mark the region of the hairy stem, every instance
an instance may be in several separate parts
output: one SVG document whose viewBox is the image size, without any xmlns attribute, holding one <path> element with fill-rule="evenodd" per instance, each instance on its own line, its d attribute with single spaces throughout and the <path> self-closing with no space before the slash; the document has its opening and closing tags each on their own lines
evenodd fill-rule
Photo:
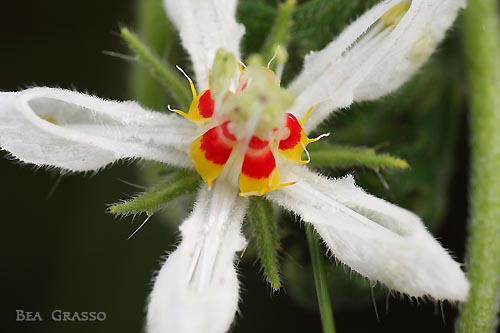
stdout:
<svg viewBox="0 0 500 333">
<path fill-rule="evenodd" d="M 166 19 L 163 7 L 162 0 L 141 0 L 136 2 L 136 27 L 139 36 L 149 47 L 154 53 L 163 57 L 168 55 L 172 47 L 172 41 L 176 33 L 174 28 Z M 167 98 L 164 87 L 142 66 L 132 66 L 131 70 L 130 87 L 132 98 L 139 101 L 147 107 L 157 110 L 161 110 L 165 108 L 165 102 Z"/>
<path fill-rule="evenodd" d="M 471 108 L 470 119 L 471 143 L 471 210 L 469 224 L 469 235 L 466 264 L 468 277 L 471 284 L 469 300 L 462 306 L 458 331 L 462 333 L 483 332 L 481 333 L 496 332 L 497 316 L 499 311 L 500 277 L 500 181 L 498 174 L 500 167 L 500 38 L 499 10 L 497 0 L 474 0 L 469 2 L 465 15 L 465 32 L 467 63 L 469 78 Z"/>
</svg>

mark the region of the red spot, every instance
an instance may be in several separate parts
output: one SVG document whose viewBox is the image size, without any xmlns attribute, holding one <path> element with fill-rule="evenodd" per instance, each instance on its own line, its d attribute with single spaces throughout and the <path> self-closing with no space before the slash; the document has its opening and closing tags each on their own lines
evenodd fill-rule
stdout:
<svg viewBox="0 0 500 333">
<path fill-rule="evenodd" d="M 262 149 L 248 153 L 245 156 L 242 167 L 242 173 L 249 177 L 258 179 L 261 178 L 269 178 L 271 174 L 276 167 L 276 163 L 272 152 L 269 147 Z"/>
<path fill-rule="evenodd" d="M 256 136 L 252 136 L 252 137 L 249 143 L 249 147 L 253 149 L 261 149 L 265 147 L 269 144 L 269 141 L 263 140 Z"/>
<path fill-rule="evenodd" d="M 296 117 L 293 114 L 289 113 L 287 115 L 286 122 L 285 126 L 289 129 L 289 136 L 286 138 L 280 141 L 279 146 L 279 150 L 285 150 L 294 148 L 301 140 L 302 127 L 300 123 Z"/>
<path fill-rule="evenodd" d="M 203 92 L 199 99 L 198 106 L 199 112 L 201 116 L 205 118 L 211 118 L 214 112 L 214 100 L 212 99 L 210 90 L 205 90 L 207 91 Z"/>
<path fill-rule="evenodd" d="M 224 165 L 228 160 L 233 148 L 233 146 L 230 141 L 223 137 L 224 127 L 228 122 L 220 126 L 212 128 L 203 134 L 201 141 L 200 148 L 204 153 L 206 159 L 216 164 L 220 165 Z"/>
<path fill-rule="evenodd" d="M 222 132 L 224 136 L 225 137 L 230 140 L 235 141 L 236 141 L 236 137 L 230 132 L 228 126 L 230 122 L 228 121 L 227 121 L 221 125 Z"/>
</svg>

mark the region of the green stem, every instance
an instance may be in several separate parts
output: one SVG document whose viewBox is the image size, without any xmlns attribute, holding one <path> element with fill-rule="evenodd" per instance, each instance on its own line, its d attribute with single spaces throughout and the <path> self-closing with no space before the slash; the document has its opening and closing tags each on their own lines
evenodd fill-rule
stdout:
<svg viewBox="0 0 500 333">
<path fill-rule="evenodd" d="M 187 109 L 192 100 L 192 96 L 185 79 L 171 66 L 167 64 L 159 58 L 133 33 L 126 28 L 121 28 L 121 36 L 128 46 L 136 55 L 139 62 L 149 70 L 151 74 L 158 78 L 171 93 L 174 98 L 178 101 L 184 109 Z"/>
<path fill-rule="evenodd" d="M 163 57 L 168 56 L 173 46 L 172 41 L 175 37 L 176 31 L 170 22 L 166 19 L 164 10 L 162 0 L 139 0 L 136 4 L 136 22 L 137 32 L 139 36 L 151 49 L 155 53 Z M 165 108 L 165 102 L 167 98 L 164 87 L 142 66 L 131 66 L 130 90 L 132 99 L 140 101 L 144 105 L 155 110 L 161 110 Z"/>
<path fill-rule="evenodd" d="M 496 332 L 497 316 L 499 311 L 500 277 L 500 181 L 498 174 L 500 167 L 500 33 L 499 10 L 497 0 L 474 0 L 469 2 L 465 15 L 465 31 L 467 64 L 469 71 L 469 77 L 471 108 L 470 120 L 471 142 L 471 210 L 469 224 L 469 235 L 466 265 L 471 288 L 468 302 L 462 306 L 458 331 L 462 333 L 483 332 L 481 333 Z"/>
<path fill-rule="evenodd" d="M 327 284 L 324 260 L 318 236 L 312 226 L 308 225 L 306 231 L 309 248 L 313 270 L 315 284 L 323 329 L 323 333 L 335 333 L 335 328 L 332 309 Z"/>
</svg>

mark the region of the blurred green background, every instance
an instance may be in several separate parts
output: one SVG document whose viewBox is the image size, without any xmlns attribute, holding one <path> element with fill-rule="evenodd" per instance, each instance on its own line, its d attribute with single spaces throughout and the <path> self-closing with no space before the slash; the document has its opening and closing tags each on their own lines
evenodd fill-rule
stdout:
<svg viewBox="0 0 500 333">
<path fill-rule="evenodd" d="M 97 174 L 59 176 L 58 172 L 41 170 L 9 160 L 7 154 L 0 153 L 1 214 L 2 228 L 1 257 L 2 332 L 140 332 L 143 327 L 146 301 L 152 276 L 165 252 L 173 249 L 177 239 L 176 218 L 169 219 L 157 214 L 131 241 L 126 238 L 145 217 L 115 219 L 104 211 L 107 205 L 141 190 L 130 184 L 147 185 L 139 173 L 147 169 L 144 163 L 119 163 Z M 467 161 L 466 90 L 461 55 L 460 29 L 458 25 L 437 53 L 414 80 L 397 93 L 378 102 L 358 105 L 331 118 L 322 130 L 332 131 L 332 142 L 371 147 L 403 157 L 409 161 L 412 169 L 381 174 L 390 187 L 384 187 L 378 175 L 368 170 L 322 170 L 332 175 L 354 173 L 359 183 L 371 192 L 419 213 L 446 247 L 462 261 L 467 200 Z M 130 62 L 104 54 L 103 50 L 128 54 L 118 35 L 120 24 L 135 28 L 136 0 L 43 1 L 29 1 L 3 3 L 0 24 L 0 90 L 7 91 L 33 86 L 54 86 L 88 92 L 110 99 L 130 99 Z M 321 332 L 319 314 L 315 309 L 315 296 L 303 229 L 289 215 L 283 215 L 279 221 L 284 251 L 282 255 L 285 288 L 272 296 L 251 250 L 240 264 L 240 278 L 242 286 L 240 313 L 233 328 L 233 332 Z M 329 270 L 338 332 L 452 332 L 456 308 L 443 303 L 443 316 L 439 305 L 395 296 L 386 297 L 386 290 L 376 288 L 378 319 L 372 300 L 370 288 L 332 264 Z M 289 79 L 300 69 L 302 56 L 312 49 L 319 49 L 331 40 L 348 21 L 377 1 L 315 0 L 299 3 L 290 44 L 290 58 L 285 79 Z M 239 17 L 248 29 L 243 48 L 247 53 L 258 50 L 275 14 L 276 1 L 247 0 L 240 3 Z M 65 311 L 104 311 L 108 316 L 104 322 L 85 323 L 55 322 L 50 319 L 51 312 L 58 309 Z M 40 312 L 44 322 L 16 322 L 17 309 Z M 182 51 L 174 39 L 169 59 L 190 69 Z"/>
</svg>

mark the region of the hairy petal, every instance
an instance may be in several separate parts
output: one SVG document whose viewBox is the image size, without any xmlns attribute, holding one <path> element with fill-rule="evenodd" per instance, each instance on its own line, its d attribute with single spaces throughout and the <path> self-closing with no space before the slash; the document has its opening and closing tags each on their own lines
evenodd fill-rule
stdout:
<svg viewBox="0 0 500 333">
<path fill-rule="evenodd" d="M 270 199 L 301 216 L 305 222 L 312 223 L 336 258 L 354 270 L 372 280 L 382 282 L 390 288 L 411 296 L 420 297 L 428 296 L 433 298 L 464 302 L 467 298 L 469 285 L 460 267 L 431 235 L 417 216 L 410 212 L 366 193 L 354 184 L 352 177 L 335 180 L 331 180 L 315 174 L 304 168 L 296 168 L 287 176 L 298 181 L 293 185 L 267 194 Z"/>
<path fill-rule="evenodd" d="M 41 166 L 50 166 L 72 171 L 84 171 L 95 170 L 123 158 L 143 158 L 187 167 L 191 164 L 186 152 L 188 147 L 185 143 L 195 139 L 194 126 L 174 115 L 165 115 L 145 110 L 134 102 L 120 102 L 108 101 L 95 97 L 71 91 L 51 88 L 31 88 L 23 91 L 0 93 L 0 147 L 8 151 L 21 161 Z"/>
<path fill-rule="evenodd" d="M 182 43 L 184 47 L 190 55 L 193 64 L 193 68 L 196 76 L 197 88 L 202 91 L 208 87 L 209 70 L 212 66 L 216 52 L 220 47 L 235 55 L 236 59 L 240 59 L 239 47 L 240 41 L 245 31 L 244 26 L 237 23 L 235 18 L 237 2 L 236 0 L 164 0 L 165 8 L 169 17 L 179 31 Z"/>
<path fill-rule="evenodd" d="M 465 0 L 387 0 L 375 6 L 355 21 L 332 42 L 319 52 L 313 52 L 305 58 L 303 71 L 291 84 L 289 88 L 298 95 L 293 111 L 300 119 L 310 106 L 316 106 L 306 126 L 306 131 L 312 129 L 324 119 L 334 110 L 348 106 L 354 101 L 372 100 L 392 92 L 405 83 L 429 57 L 454 21 L 460 8 L 465 6 Z"/>
<path fill-rule="evenodd" d="M 182 240 L 179 246 L 168 258 L 158 274 L 150 298 L 147 320 L 147 331 L 151 333 L 173 332 L 180 333 L 222 333 L 228 331 L 237 309 L 238 297 L 238 282 L 233 262 L 236 252 L 242 250 L 246 243 L 240 231 L 241 225 L 247 205 L 247 200 L 239 197 L 235 187 L 219 179 L 209 191 L 205 184 L 201 190 L 195 207 L 191 215 L 181 226 Z"/>
</svg>

